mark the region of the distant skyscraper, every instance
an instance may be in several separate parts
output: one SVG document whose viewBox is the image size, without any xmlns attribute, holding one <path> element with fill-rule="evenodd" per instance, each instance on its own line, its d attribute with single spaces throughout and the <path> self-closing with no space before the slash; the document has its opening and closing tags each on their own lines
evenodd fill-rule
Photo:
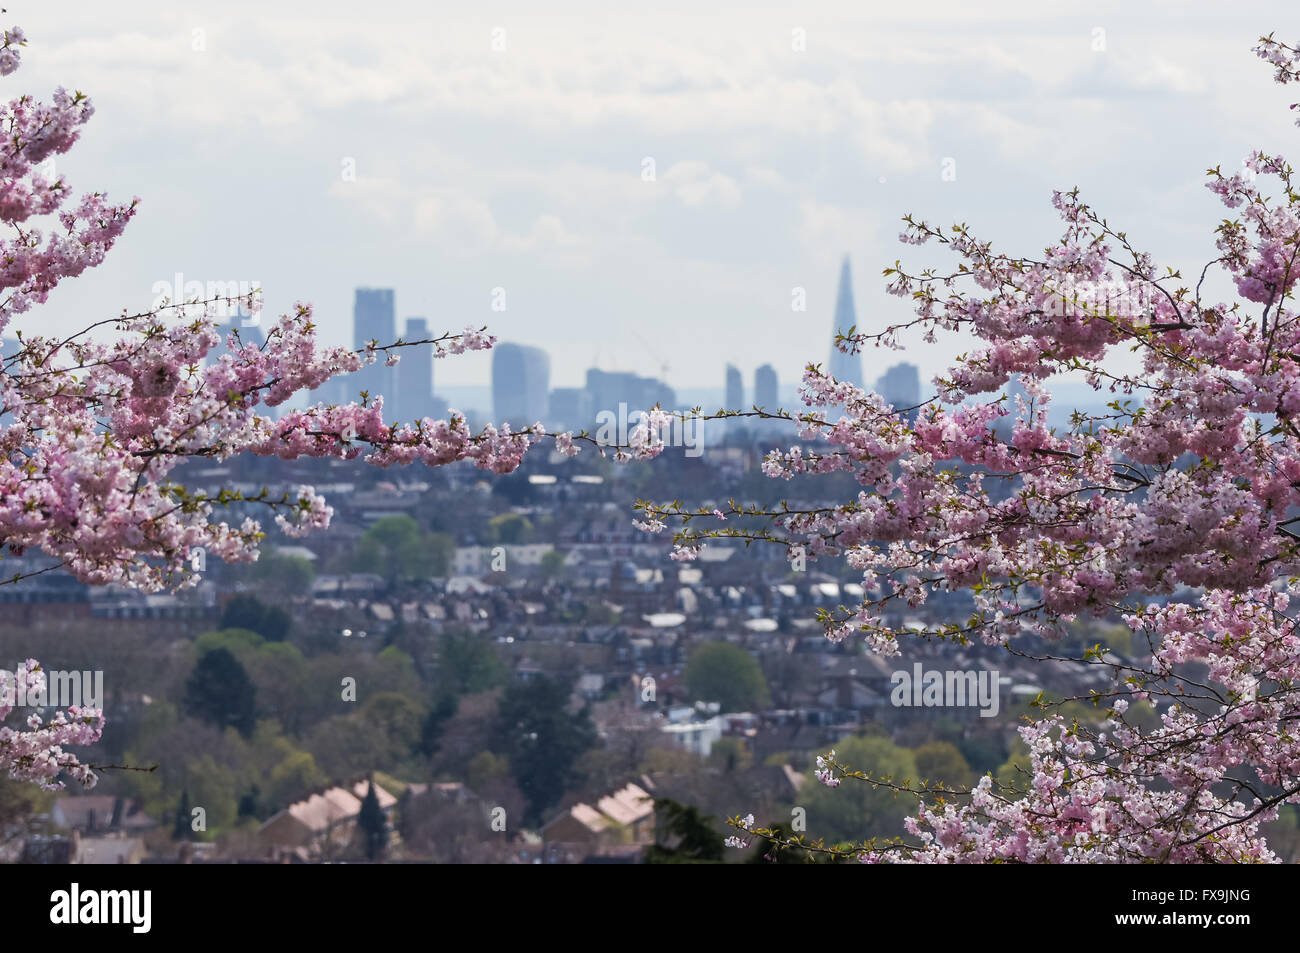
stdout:
<svg viewBox="0 0 1300 953">
<path fill-rule="evenodd" d="M 726 367 L 725 386 L 725 399 L 726 409 L 735 410 L 744 410 L 744 392 L 742 375 L 738 369 L 729 363 Z"/>
<path fill-rule="evenodd" d="M 831 339 L 832 345 L 828 370 L 831 376 L 840 382 L 862 387 L 863 381 L 860 354 L 848 354 L 841 352 L 834 342 L 837 332 L 847 332 L 857 324 L 852 290 L 849 258 L 846 254 L 842 263 Z"/>
<path fill-rule="evenodd" d="M 889 368 L 876 382 L 875 389 L 887 402 L 899 410 L 916 406 L 921 402 L 921 385 L 918 368 L 911 363 L 903 362 Z"/>
<path fill-rule="evenodd" d="M 495 423 L 509 423 L 513 426 L 530 426 L 547 418 L 549 389 L 549 358 L 545 351 L 538 348 L 504 342 L 493 347 L 493 361 L 492 380 Z"/>
<path fill-rule="evenodd" d="M 587 430 L 595 419 L 595 413 L 590 392 L 585 388 L 556 388 L 550 391 L 548 413 L 550 418 L 560 430 Z"/>
<path fill-rule="evenodd" d="M 350 387 L 350 375 L 345 376 L 334 376 L 309 392 L 305 400 L 305 406 L 310 406 L 317 403 L 334 404 L 345 402 L 346 394 L 344 382 Z"/>
<path fill-rule="evenodd" d="M 217 325 L 216 329 L 220 336 L 223 343 L 228 339 L 231 333 L 237 331 L 242 345 L 253 344 L 260 348 L 264 345 L 266 339 L 259 321 L 254 324 L 252 315 L 240 308 L 236 315 L 223 323 Z"/>
<path fill-rule="evenodd" d="M 396 367 L 396 419 L 407 423 L 435 414 L 433 395 L 433 352 L 429 345 L 401 349 L 401 361 Z M 428 320 L 420 317 L 407 318 L 403 339 L 408 342 L 430 339 Z"/>
<path fill-rule="evenodd" d="M 676 396 L 673 389 L 657 379 L 644 377 L 628 372 L 609 372 L 593 368 L 588 370 L 586 391 L 590 394 L 592 412 L 597 415 L 606 411 L 618 414 L 620 403 L 626 404 L 627 412 L 646 411 L 658 404 L 665 410 L 676 410 Z"/>
<path fill-rule="evenodd" d="M 776 372 L 770 364 L 765 364 L 757 369 L 755 373 L 754 394 L 754 403 L 759 407 L 769 411 L 774 411 L 779 408 L 778 381 Z"/>
<path fill-rule="evenodd" d="M 724 399 L 725 409 L 730 410 L 743 411 L 747 409 L 744 398 L 743 378 L 740 372 L 735 366 L 728 364 L 725 371 L 725 388 Z M 714 432 L 720 432 L 724 438 L 737 436 L 746 426 L 746 418 L 728 418 L 715 422 L 719 425 Z"/>
<path fill-rule="evenodd" d="M 354 315 L 354 348 L 364 348 L 372 339 L 382 345 L 391 344 L 397 337 L 393 289 L 358 288 L 355 292 Z M 348 395 L 353 399 L 362 390 L 367 391 L 372 398 L 382 394 L 386 399 L 387 407 L 392 408 L 396 395 L 394 391 L 394 368 L 385 366 L 384 359 L 381 355 L 376 363 L 362 368 L 345 382 Z"/>
</svg>

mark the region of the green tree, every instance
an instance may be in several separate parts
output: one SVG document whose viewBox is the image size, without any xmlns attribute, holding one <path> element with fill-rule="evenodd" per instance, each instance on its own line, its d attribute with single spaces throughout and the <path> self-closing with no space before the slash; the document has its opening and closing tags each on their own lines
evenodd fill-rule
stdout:
<svg viewBox="0 0 1300 953">
<path fill-rule="evenodd" d="M 306 716 L 308 689 L 307 678 L 308 664 L 301 650 L 295 645 L 285 642 L 267 642 L 254 652 L 236 653 L 256 688 L 259 701 L 259 717 L 276 719 L 286 732 L 296 734 L 309 723 Z"/>
<path fill-rule="evenodd" d="M 438 665 L 436 681 L 439 694 L 449 694 L 454 697 L 488 691 L 505 683 L 506 670 L 489 638 L 466 629 L 446 631 L 439 640 Z"/>
<path fill-rule="evenodd" d="M 644 862 L 654 864 L 724 863 L 726 852 L 723 836 L 714 830 L 709 818 L 703 816 L 696 807 L 684 805 L 667 798 L 656 798 L 654 802 L 656 831 L 655 842 L 644 851 Z"/>
<path fill-rule="evenodd" d="M 533 527 L 531 521 L 521 514 L 513 513 L 505 513 L 492 518 L 489 522 L 488 526 L 490 537 L 496 542 L 506 544 L 519 544 L 527 542 L 531 537 Z"/>
<path fill-rule="evenodd" d="M 238 782 L 233 770 L 210 755 L 206 754 L 196 760 L 187 762 L 185 769 L 194 807 L 202 807 L 207 830 L 198 834 L 203 839 L 212 839 L 217 833 L 234 825 L 237 818 L 238 802 Z"/>
<path fill-rule="evenodd" d="M 272 768 L 270 775 L 270 801 L 278 807 L 284 807 L 316 788 L 323 786 L 328 780 L 310 752 L 294 749 Z"/>
<path fill-rule="evenodd" d="M 433 701 L 423 722 L 418 748 L 425 755 L 434 755 L 438 749 L 444 725 L 455 716 L 459 698 L 492 690 L 505 683 L 506 670 L 490 641 L 485 637 L 466 629 L 450 629 L 439 638 L 438 662 L 434 680 Z"/>
<path fill-rule="evenodd" d="M 384 685 L 387 690 L 413 697 L 422 694 L 423 685 L 411 655 L 390 644 L 376 655 L 369 678 L 372 683 Z"/>
<path fill-rule="evenodd" d="M 425 542 L 431 554 L 431 571 L 430 575 L 440 577 L 448 575 L 453 563 L 456 547 L 455 538 L 450 534 L 438 532 L 430 532 L 425 535 Z"/>
<path fill-rule="evenodd" d="M 724 712 L 746 711 L 765 706 L 771 701 L 768 686 L 758 663 L 749 653 L 737 646 L 726 642 L 709 642 L 698 646 L 690 655 L 685 674 L 687 689 L 694 700 L 720 703 Z"/>
<path fill-rule="evenodd" d="M 256 704 L 255 689 L 244 668 L 231 652 L 223 647 L 206 652 L 200 657 L 186 684 L 184 700 L 186 711 L 193 716 L 221 728 L 234 727 L 244 738 L 250 735 L 255 724 Z"/>
<path fill-rule="evenodd" d="M 363 719 L 378 729 L 384 741 L 384 748 L 374 753 L 377 766 L 388 767 L 407 757 L 419 744 L 424 713 L 420 704 L 407 696 L 394 692 L 380 692 L 368 698 L 355 717 Z"/>
<path fill-rule="evenodd" d="M 256 819 L 263 819 L 266 815 L 263 809 L 260 786 L 254 784 L 240 796 L 237 811 L 237 817 L 241 820 L 246 817 Z"/>
<path fill-rule="evenodd" d="M 553 549 L 542 555 L 539 565 L 540 572 L 547 579 L 556 579 L 563 575 L 566 561 L 565 555 Z"/>
<path fill-rule="evenodd" d="M 975 780 L 974 773 L 963 754 L 954 744 L 944 741 L 930 741 L 916 748 L 913 753 L 919 776 L 933 783 L 940 782 L 950 788 L 965 788 L 973 784 Z"/>
<path fill-rule="evenodd" d="M 238 658 L 246 658 L 266 644 L 264 637 L 251 630 L 240 628 L 226 628 L 202 633 L 196 638 L 193 646 L 196 657 L 218 648 L 226 649 Z"/>
<path fill-rule="evenodd" d="M 357 824 L 362 837 L 367 858 L 372 861 L 380 859 L 387 845 L 388 837 L 387 821 L 375 791 L 373 780 L 368 785 L 367 792 L 362 802 Z"/>
<path fill-rule="evenodd" d="M 287 636 L 292 625 L 292 617 L 284 608 L 265 604 L 253 596 L 240 595 L 233 598 L 226 604 L 220 623 L 221 629 L 245 629 L 257 633 L 270 641 L 282 641 Z"/>
<path fill-rule="evenodd" d="M 847 778 L 835 790 L 814 782 L 806 785 L 800 793 L 800 806 L 805 808 L 809 836 L 823 838 L 829 844 L 875 837 L 896 837 L 904 835 L 903 819 L 915 810 L 915 801 L 883 787 L 875 787 L 863 780 Z M 835 746 L 837 763 L 875 778 L 888 777 L 900 783 L 918 776 L 917 764 L 912 752 L 896 745 L 886 738 L 851 736 L 841 739 Z"/>
<path fill-rule="evenodd" d="M 358 543 L 353 562 L 358 571 L 378 573 L 391 585 L 446 574 L 455 548 L 454 540 L 446 534 L 426 532 L 415 519 L 406 515 L 394 515 L 380 518 L 365 531 Z"/>
<path fill-rule="evenodd" d="M 173 840 L 193 840 L 193 835 L 190 798 L 188 788 L 183 791 L 176 813 L 172 837 Z"/>
<path fill-rule="evenodd" d="M 539 824 L 543 813 L 581 779 L 576 769 L 577 760 L 597 742 L 597 735 L 586 706 L 575 714 L 569 712 L 570 686 L 560 679 L 539 678 L 512 682 L 506 689 L 499 703 L 491 748 L 507 757 L 514 778 L 528 805 L 526 821 Z"/>
<path fill-rule="evenodd" d="M 281 596 L 309 595 L 316 576 L 315 568 L 311 560 L 302 557 L 286 555 L 276 549 L 263 552 L 249 570 L 262 587 Z"/>
<path fill-rule="evenodd" d="M 330 717 L 318 724 L 305 741 L 306 746 L 326 774 L 333 778 L 345 778 L 377 768 L 389 767 L 388 740 L 382 727 L 353 713 Z"/>
<path fill-rule="evenodd" d="M 496 783 L 510 777 L 510 768 L 508 760 L 489 751 L 483 751 L 470 760 L 466 775 L 466 782 L 473 791 L 481 793 Z"/>
<path fill-rule="evenodd" d="M 450 694 L 442 694 L 430 708 L 422 724 L 419 749 L 422 754 L 432 756 L 437 752 L 445 724 L 455 716 L 458 705 L 457 698 Z"/>
</svg>

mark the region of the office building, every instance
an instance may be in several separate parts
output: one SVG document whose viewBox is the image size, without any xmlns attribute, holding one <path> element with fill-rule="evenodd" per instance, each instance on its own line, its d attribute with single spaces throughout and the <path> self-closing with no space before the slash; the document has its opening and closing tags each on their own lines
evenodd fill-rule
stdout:
<svg viewBox="0 0 1300 953">
<path fill-rule="evenodd" d="M 434 361 L 432 345 L 425 345 L 401 348 L 400 353 L 401 360 L 396 367 L 396 405 L 392 416 L 397 420 L 409 423 L 427 416 L 435 416 L 433 392 Z M 406 320 L 403 338 L 406 342 L 427 340 L 431 337 L 428 320 L 421 317 L 411 317 Z"/>
<path fill-rule="evenodd" d="M 863 387 L 861 353 L 851 354 L 842 352 L 835 344 L 837 333 L 848 333 L 857 323 L 852 288 L 849 258 L 846 254 L 842 263 L 831 338 L 832 343 L 828 371 L 833 378 L 842 383 L 850 383 L 858 387 Z"/>
<path fill-rule="evenodd" d="M 725 405 L 728 410 L 745 410 L 743 380 L 740 371 L 732 365 L 727 364 L 725 375 Z"/>
<path fill-rule="evenodd" d="M 548 418 L 558 430 L 571 430 L 578 431 L 590 428 L 596 417 L 591 395 L 586 388 L 554 388 L 550 394 L 548 412 Z"/>
<path fill-rule="evenodd" d="M 545 420 L 548 414 L 549 382 L 549 356 L 539 348 L 510 343 L 501 343 L 493 348 L 492 378 L 494 417 L 497 424 L 509 423 L 515 428 L 528 427 Z"/>
<path fill-rule="evenodd" d="M 779 408 L 778 380 L 776 372 L 770 364 L 766 364 L 755 370 L 754 387 L 754 404 L 772 413 Z"/>
<path fill-rule="evenodd" d="M 910 363 L 904 362 L 891 367 L 876 382 L 875 391 L 898 410 L 915 407 L 921 402 L 921 384 L 918 367 Z"/>
<path fill-rule="evenodd" d="M 354 311 L 354 348 L 361 349 L 373 340 L 380 345 L 392 344 L 397 338 L 393 289 L 358 288 L 355 292 Z M 349 377 L 344 383 L 349 399 L 358 399 L 359 392 L 366 391 L 372 398 L 382 395 L 386 398 L 386 407 L 392 408 L 395 396 L 394 384 L 395 380 L 394 368 L 385 366 L 385 357 L 381 354 L 377 362 L 362 369 Z"/>
<path fill-rule="evenodd" d="M 628 412 L 649 410 L 657 404 L 666 410 L 676 410 L 676 396 L 673 389 L 657 379 L 642 377 L 628 372 L 608 372 L 591 368 L 587 373 L 587 391 L 590 395 L 593 414 L 598 415 L 604 411 L 618 413 L 620 403 L 625 404 Z"/>
</svg>

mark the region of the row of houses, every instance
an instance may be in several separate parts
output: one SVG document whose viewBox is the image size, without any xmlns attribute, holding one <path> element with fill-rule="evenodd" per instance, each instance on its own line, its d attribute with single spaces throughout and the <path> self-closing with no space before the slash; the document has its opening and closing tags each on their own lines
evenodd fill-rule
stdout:
<svg viewBox="0 0 1300 953">
<path fill-rule="evenodd" d="M 551 819 L 541 829 L 545 863 L 578 863 L 593 857 L 634 860 L 646 846 L 654 842 L 655 834 L 654 797 L 637 783 L 630 783 L 596 800 L 595 805 L 582 802 L 573 804 Z M 642 784 L 653 787 L 653 782 L 643 776 Z"/>
<path fill-rule="evenodd" d="M 305 862 L 323 859 L 346 851 L 353 843 L 364 798 L 371 781 L 360 780 L 348 786 L 335 786 L 314 792 L 268 818 L 259 828 L 258 841 L 271 859 L 283 859 L 286 855 Z M 381 810 L 390 824 L 397 798 L 378 784 L 374 784 L 374 790 Z"/>
</svg>

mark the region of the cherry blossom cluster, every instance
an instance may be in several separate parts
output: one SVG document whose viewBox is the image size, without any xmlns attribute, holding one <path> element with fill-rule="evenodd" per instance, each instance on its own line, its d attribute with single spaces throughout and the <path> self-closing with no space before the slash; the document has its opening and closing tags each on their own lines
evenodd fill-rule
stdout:
<svg viewBox="0 0 1300 953">
<path fill-rule="evenodd" d="M 0 727 L 0 769 L 13 779 L 34 782 L 46 790 L 59 790 L 64 786 L 61 777 L 67 777 L 91 788 L 98 780 L 91 766 L 84 764 L 73 753 L 63 750 L 67 746 L 87 746 L 99 741 L 105 719 L 101 710 L 73 706 L 56 712 L 47 719 L 36 713 L 30 714 L 25 721 L 25 729 L 6 726 Z M 44 697 L 48 686 L 46 673 L 35 660 L 28 659 L 13 671 L 0 671 L 0 724 L 15 711 L 18 701 L 24 698 Z"/>
<path fill-rule="evenodd" d="M 889 291 L 914 303 L 916 318 L 881 331 L 843 336 L 842 350 L 896 345 L 901 332 L 967 333 L 978 343 L 935 380 L 936 396 L 915 408 L 897 408 L 810 365 L 801 383 L 808 414 L 780 416 L 799 425 L 804 444 L 770 454 L 763 468 L 773 478 L 845 472 L 862 490 L 839 506 L 748 508 L 745 525 L 708 526 L 708 511 L 644 502 L 639 526 L 651 532 L 672 529 L 680 557 L 693 558 L 708 539 L 735 536 L 772 542 L 807 559 L 841 558 L 861 573 L 866 597 L 823 618 L 829 638 L 861 637 L 876 651 L 893 655 L 904 638 L 975 639 L 1016 652 L 1025 634 L 1056 641 L 1079 616 L 1122 617 L 1151 651 L 1131 660 L 1100 652 L 1076 661 L 1110 667 L 1114 674 L 1104 724 L 1078 724 L 1051 711 L 1021 730 L 1032 764 L 1024 789 L 1009 793 L 987 778 L 962 797 L 922 798 L 908 826 L 911 843 L 859 849 L 865 859 L 1068 861 L 1271 861 L 1260 827 L 1285 803 L 1300 803 L 1300 749 L 1292 732 L 1300 707 L 1293 691 L 1300 639 L 1291 598 L 1300 569 L 1300 319 L 1293 301 L 1300 265 L 1300 196 L 1285 158 L 1256 152 L 1231 177 L 1211 168 L 1207 185 L 1230 211 L 1215 231 L 1219 256 L 1189 280 L 1136 247 L 1072 190 L 1052 196 L 1064 228 L 1058 240 L 1033 257 L 1002 253 L 963 224 L 942 229 L 908 216 L 902 240 L 956 257 L 954 267 L 886 268 Z M 1069 374 L 1111 397 L 1107 413 L 1075 413 L 1069 428 L 1049 427 L 1050 379 Z M 924 604 L 930 592 L 970 590 L 974 614 L 921 631 L 892 629 L 885 619 Z M 1296 49 L 1269 41 L 1261 49 L 1284 83 L 1300 78 Z M 1206 274 L 1217 268 L 1231 278 L 1241 301 L 1211 301 L 1200 294 Z M 818 763 L 817 778 L 828 785 L 857 775 L 832 760 Z M 1114 357 L 1132 351 L 1140 356 L 1140 370 L 1122 373 Z M 1062 288 L 1082 298 L 1081 307 L 1059 307 Z M 1145 303 L 1142 311 L 1112 307 L 1115 297 Z M 1150 605 L 1190 591 L 1199 602 Z M 1131 704 L 1159 722 L 1131 720 Z M 1012 400 L 1003 392 L 1015 378 L 1022 389 Z"/>
<path fill-rule="evenodd" d="M 1277 859 L 1260 834 L 1260 825 L 1277 817 L 1279 806 L 1300 796 L 1300 741 L 1290 729 L 1298 710 L 1293 686 L 1300 675 L 1300 639 L 1287 612 L 1289 595 L 1266 587 L 1243 595 L 1214 590 L 1198 605 L 1145 606 L 1124 620 L 1157 647 L 1149 665 L 1142 668 L 1096 659 L 1122 676 L 1099 730 L 1051 714 L 1020 729 L 1031 759 L 1022 788 L 1000 787 L 987 776 L 963 797 L 929 805 L 922 797 L 906 831 L 916 839 L 910 850 L 889 852 L 891 859 L 920 862 L 1126 862 L 1219 863 L 1272 862 Z M 1162 702 L 1159 726 L 1142 732 L 1129 717 L 1132 702 Z M 843 778 L 870 779 L 835 762 L 833 752 L 819 763 L 818 779 L 833 786 Z M 1209 678 L 1185 682 L 1179 674 L 1194 664 Z M 870 844 L 856 849 L 864 859 L 879 860 L 884 852 Z"/>
<path fill-rule="evenodd" d="M 1260 57 L 1276 67 L 1275 79 L 1280 85 L 1300 80 L 1300 44 L 1286 44 L 1276 40 L 1270 35 L 1261 38 L 1254 51 Z M 1292 110 L 1300 109 L 1300 104 L 1292 104 Z M 1300 126 L 1300 117 L 1295 123 Z"/>
</svg>

